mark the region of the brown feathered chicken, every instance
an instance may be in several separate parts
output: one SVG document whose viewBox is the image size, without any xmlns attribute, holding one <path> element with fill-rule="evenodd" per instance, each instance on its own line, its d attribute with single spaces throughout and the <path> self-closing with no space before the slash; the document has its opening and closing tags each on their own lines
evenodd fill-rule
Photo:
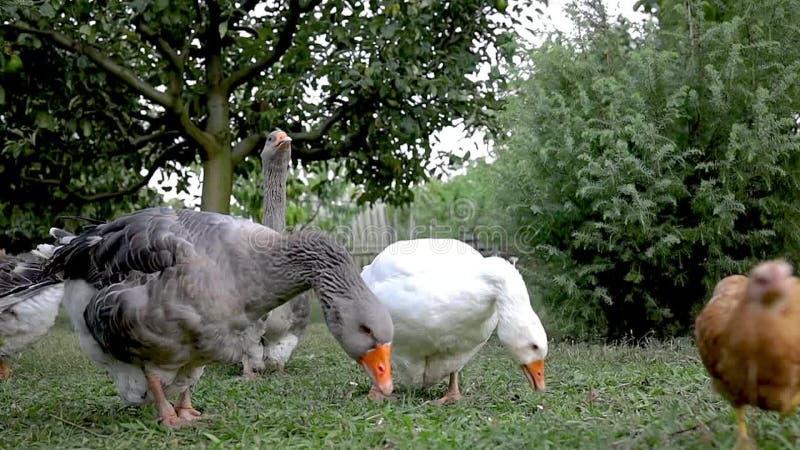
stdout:
<svg viewBox="0 0 800 450">
<path fill-rule="evenodd" d="M 724 278 L 716 286 L 710 301 L 696 319 L 695 336 L 700 356 L 712 379 L 715 390 L 730 402 L 735 410 L 738 424 L 738 447 L 750 448 L 745 418 L 745 406 L 750 405 L 787 415 L 792 413 L 800 401 L 800 279 L 792 275 L 792 268 L 786 261 L 776 260 L 762 263 L 753 268 L 748 276 L 736 275 Z"/>
</svg>

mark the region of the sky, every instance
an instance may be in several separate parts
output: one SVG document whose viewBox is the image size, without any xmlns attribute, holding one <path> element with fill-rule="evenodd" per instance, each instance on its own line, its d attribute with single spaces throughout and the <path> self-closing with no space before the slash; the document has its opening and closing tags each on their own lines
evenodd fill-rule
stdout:
<svg viewBox="0 0 800 450">
<path fill-rule="evenodd" d="M 535 21 L 525 26 L 540 31 L 536 35 L 523 29 L 517 29 L 527 43 L 537 45 L 548 31 L 559 31 L 571 35 L 573 28 L 564 8 L 573 0 L 550 0 L 547 6 L 538 3 L 531 7 L 528 14 Z M 457 126 L 451 126 L 440 131 L 431 136 L 431 145 L 435 155 L 440 152 L 463 155 L 469 150 L 471 159 L 491 157 L 491 143 L 486 143 L 484 134 L 480 132 L 470 135 L 464 132 L 463 127 Z M 171 192 L 164 192 L 161 188 L 161 174 L 157 173 L 151 180 L 148 186 L 162 193 L 166 201 L 176 197 L 182 200 L 187 207 L 199 206 L 201 188 L 200 177 L 195 173 L 190 174 L 190 194 L 182 193 L 176 195 L 174 188 Z M 614 17 L 620 14 L 633 21 L 644 19 L 644 15 L 633 10 L 636 0 L 602 0 L 608 9 L 609 16 Z M 178 178 L 174 175 L 168 178 L 163 185 L 170 186 L 175 186 Z M 543 10 L 543 15 L 536 14 L 535 7 Z M 511 4 L 516 3 L 512 0 Z"/>
<path fill-rule="evenodd" d="M 532 7 L 529 15 L 537 21 L 529 25 L 540 33 L 534 34 L 522 29 L 517 29 L 527 43 L 534 45 L 540 44 L 548 32 L 559 31 L 566 34 L 571 34 L 574 30 L 571 22 L 564 9 L 573 0 L 550 0 L 547 7 L 537 4 Z M 468 150 L 472 159 L 489 157 L 491 153 L 491 143 L 485 143 L 483 132 L 471 136 L 464 132 L 463 127 L 452 126 L 439 131 L 431 140 L 434 152 L 440 151 L 453 152 L 462 156 Z M 602 0 L 607 7 L 610 18 L 622 15 L 632 21 L 644 20 L 645 15 L 634 11 L 634 5 L 637 0 Z M 540 16 L 533 11 L 537 7 L 541 9 L 544 14 Z"/>
</svg>

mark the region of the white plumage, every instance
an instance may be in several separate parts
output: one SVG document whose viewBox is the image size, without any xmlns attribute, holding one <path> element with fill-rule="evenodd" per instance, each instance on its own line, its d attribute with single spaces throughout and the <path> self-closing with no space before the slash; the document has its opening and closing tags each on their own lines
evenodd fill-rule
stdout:
<svg viewBox="0 0 800 450">
<path fill-rule="evenodd" d="M 465 243 L 450 239 L 422 239 L 396 242 L 385 249 L 362 272 L 362 278 L 390 312 L 396 330 L 391 362 L 399 381 L 427 387 L 451 374 L 451 389 L 441 403 L 458 400 L 457 373 L 480 350 L 496 328 L 500 340 L 516 361 L 523 366 L 532 385 L 537 389 L 544 388 L 543 361 L 547 354 L 547 336 L 538 317 L 531 307 L 526 286 L 521 276 L 511 263 L 497 257 L 486 258 Z"/>
</svg>

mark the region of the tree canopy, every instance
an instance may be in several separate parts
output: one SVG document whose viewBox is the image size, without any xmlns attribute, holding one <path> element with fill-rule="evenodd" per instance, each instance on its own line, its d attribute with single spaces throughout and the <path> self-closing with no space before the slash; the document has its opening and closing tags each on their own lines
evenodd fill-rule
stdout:
<svg viewBox="0 0 800 450">
<path fill-rule="evenodd" d="M 294 138 L 294 156 L 305 164 L 339 158 L 344 175 L 359 187 L 359 201 L 386 200 L 397 204 L 410 199 L 410 187 L 427 176 L 425 168 L 432 155 L 428 137 L 440 128 L 460 121 L 469 131 L 478 127 L 496 128 L 494 112 L 503 106 L 498 94 L 505 83 L 499 67 L 514 51 L 512 27 L 519 9 L 503 14 L 505 2 L 470 0 L 456 2 L 323 0 L 257 1 L 192 1 L 140 0 L 130 1 L 46 0 L 29 4 L 2 4 L 0 97 L 3 146 L 0 152 L 0 167 L 12 180 L 0 197 L 6 228 L 27 229 L 30 238 L 41 233 L 57 212 L 85 212 L 88 204 L 101 217 L 119 204 L 118 199 L 139 204 L 157 201 L 152 194 L 137 194 L 160 169 L 178 173 L 184 163 L 201 162 L 203 169 L 203 209 L 228 212 L 235 170 L 272 128 L 284 128 Z M 21 226 L 18 218 L 26 215 L 39 226 Z M 485 76 L 475 76 L 482 67 L 492 67 Z M 49 194 L 31 203 L 33 192 Z M 9 235 L 4 235 L 0 246 L 8 245 Z M 531 2 L 522 1 L 513 8 L 522 8 Z"/>
</svg>

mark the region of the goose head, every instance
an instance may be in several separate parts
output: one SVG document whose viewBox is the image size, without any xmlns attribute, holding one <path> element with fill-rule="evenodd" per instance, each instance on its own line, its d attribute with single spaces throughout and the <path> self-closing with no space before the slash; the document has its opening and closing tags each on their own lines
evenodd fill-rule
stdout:
<svg viewBox="0 0 800 450">
<path fill-rule="evenodd" d="M 347 249 L 341 244 L 319 232 L 306 231 L 291 234 L 286 237 L 288 245 L 282 252 L 288 266 L 295 268 L 291 272 L 316 290 L 326 323 L 331 333 L 346 353 L 363 367 L 373 381 L 373 389 L 386 396 L 390 395 L 393 389 L 390 358 L 393 335 L 393 323 L 388 310 L 377 298 L 361 278 Z"/>
<path fill-rule="evenodd" d="M 287 133 L 279 129 L 276 129 L 267 136 L 264 148 L 261 155 L 263 160 L 270 160 L 280 153 L 280 154 L 287 153 L 291 150 L 291 144 L 292 140 Z"/>
<path fill-rule="evenodd" d="M 548 349 L 546 333 L 538 317 L 531 309 L 527 315 L 521 307 L 521 315 L 511 323 L 498 324 L 497 333 L 501 343 L 521 367 L 525 376 L 534 390 L 545 390 L 545 385 L 544 367 Z"/>
<path fill-rule="evenodd" d="M 393 337 L 393 324 L 388 311 L 377 299 L 371 291 L 362 282 L 362 286 L 355 286 L 347 291 L 343 291 L 328 299 L 321 299 L 324 316 L 330 330 L 346 353 L 361 365 L 373 382 L 374 387 L 387 397 L 393 390 L 390 359 L 391 355 L 391 344 Z"/>
<path fill-rule="evenodd" d="M 537 314 L 532 309 L 526 285 L 519 272 L 508 262 L 499 258 L 489 258 L 494 265 L 497 279 L 501 280 L 496 303 L 498 314 L 497 335 L 501 343 L 521 367 L 532 388 L 537 391 L 545 389 L 544 366 L 548 351 L 547 335 Z"/>
</svg>

